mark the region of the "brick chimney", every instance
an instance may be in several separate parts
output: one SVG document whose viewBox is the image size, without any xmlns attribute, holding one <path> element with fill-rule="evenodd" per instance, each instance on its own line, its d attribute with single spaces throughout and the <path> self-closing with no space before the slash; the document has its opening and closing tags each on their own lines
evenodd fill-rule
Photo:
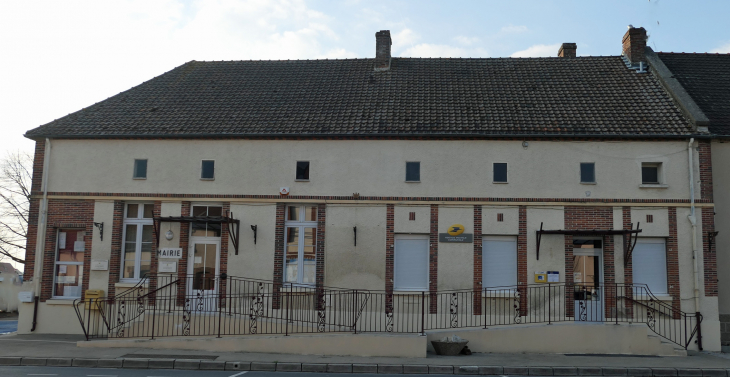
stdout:
<svg viewBox="0 0 730 377">
<path fill-rule="evenodd" d="M 390 69 L 391 54 L 391 48 L 392 42 L 389 30 L 382 30 L 375 33 L 376 39 L 376 47 L 375 70 L 378 71 L 384 71 Z"/>
<path fill-rule="evenodd" d="M 626 57 L 632 66 L 637 66 L 643 62 L 646 66 L 645 52 L 647 37 L 646 31 L 643 27 L 635 28 L 630 25 L 628 30 L 623 37 L 622 44 L 622 55 Z"/>
<path fill-rule="evenodd" d="M 558 52 L 558 57 L 573 58 L 577 57 L 576 56 L 577 47 L 576 43 L 563 43 L 560 48 Z"/>
</svg>

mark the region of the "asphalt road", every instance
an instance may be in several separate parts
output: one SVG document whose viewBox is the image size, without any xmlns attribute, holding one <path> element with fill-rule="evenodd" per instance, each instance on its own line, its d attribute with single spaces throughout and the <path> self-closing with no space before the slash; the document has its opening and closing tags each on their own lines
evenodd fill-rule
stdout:
<svg viewBox="0 0 730 377">
<path fill-rule="evenodd" d="M 0 367 L 0 375 L 4 377 L 25 377 L 29 376 L 66 377 L 184 377 L 188 376 L 203 377 L 237 377 L 241 376 L 250 377 L 353 377 L 352 373 L 341 374 L 325 373 L 272 372 L 249 371 L 245 372 L 227 371 L 175 370 L 126 369 L 83 368 L 63 367 L 29 367 L 16 366 L 12 367 Z M 380 374 L 358 374 L 359 377 L 382 377 L 388 375 Z M 430 374 L 428 375 L 409 375 L 413 377 L 434 377 L 439 375 Z"/>
<path fill-rule="evenodd" d="M 18 324 L 18 320 L 0 320 L 0 334 L 4 334 L 17 331 Z"/>
</svg>

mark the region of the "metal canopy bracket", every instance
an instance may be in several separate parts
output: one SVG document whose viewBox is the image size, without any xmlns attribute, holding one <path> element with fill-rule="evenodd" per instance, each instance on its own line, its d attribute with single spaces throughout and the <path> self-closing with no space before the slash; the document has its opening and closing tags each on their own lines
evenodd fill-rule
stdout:
<svg viewBox="0 0 730 377">
<path fill-rule="evenodd" d="M 226 216 L 187 216 L 153 217 L 153 228 L 156 238 L 156 246 L 158 250 L 160 238 L 159 233 L 161 222 L 197 223 L 208 223 L 225 225 L 226 229 L 230 235 L 231 241 L 234 247 L 235 255 L 238 255 L 239 247 L 239 242 L 240 220 L 232 218 L 232 212 L 226 211 Z M 235 224 L 235 228 L 231 228 L 231 224 Z"/>
<path fill-rule="evenodd" d="M 611 229 L 605 230 L 598 229 L 582 230 L 543 230 L 543 224 L 541 221 L 540 229 L 536 231 L 536 259 L 539 260 L 541 239 L 543 234 L 577 235 L 592 236 L 623 235 L 624 240 L 628 240 L 627 247 L 625 247 L 625 264 L 630 256 L 634 246 L 635 246 L 638 235 L 642 230 L 638 228 L 640 223 L 637 223 L 637 229 L 633 229 L 633 223 L 631 229 L 615 230 Z M 633 235 L 633 245 L 631 241 Z"/>
<path fill-rule="evenodd" d="M 637 228 L 635 231 L 633 228 L 633 223 L 629 225 L 631 226 L 630 232 L 636 232 L 634 233 L 630 233 L 624 234 L 624 267 L 628 266 L 628 262 L 631 258 L 633 251 L 638 239 L 638 233 L 642 231 L 639 228 L 640 222 L 637 222 Z"/>
</svg>

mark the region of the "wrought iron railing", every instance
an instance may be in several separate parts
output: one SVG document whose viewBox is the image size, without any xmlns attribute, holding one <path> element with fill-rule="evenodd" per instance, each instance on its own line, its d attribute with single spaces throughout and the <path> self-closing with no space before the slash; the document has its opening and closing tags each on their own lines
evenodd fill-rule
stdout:
<svg viewBox="0 0 730 377">
<path fill-rule="evenodd" d="M 686 349 L 696 337 L 701 349 L 700 326 L 702 315 L 682 312 L 677 298 L 667 301 L 660 300 L 642 284 L 603 284 L 599 287 L 562 283 L 494 287 L 472 290 L 409 292 L 394 292 L 310 286 L 224 276 L 213 277 L 160 275 L 147 277 L 134 287 L 114 297 L 97 299 L 75 300 L 74 306 L 86 338 L 148 338 L 178 336 L 215 336 L 257 334 L 282 334 L 336 332 L 368 332 L 423 333 L 429 330 L 565 322 L 644 323 L 657 335 Z"/>
</svg>

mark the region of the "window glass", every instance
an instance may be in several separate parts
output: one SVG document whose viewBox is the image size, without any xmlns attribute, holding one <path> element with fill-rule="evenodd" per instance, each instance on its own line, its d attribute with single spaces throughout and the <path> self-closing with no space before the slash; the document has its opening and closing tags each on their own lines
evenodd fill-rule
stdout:
<svg viewBox="0 0 730 377">
<path fill-rule="evenodd" d="M 316 221 L 317 219 L 317 206 L 305 206 L 304 209 L 304 221 Z"/>
<path fill-rule="evenodd" d="M 646 284 L 651 293 L 656 294 L 667 294 L 667 269 L 665 239 L 642 239 L 638 239 L 632 254 L 633 284 Z"/>
<path fill-rule="evenodd" d="M 309 180 L 309 172 L 310 162 L 308 161 L 297 161 L 296 178 L 298 180 Z"/>
<path fill-rule="evenodd" d="M 421 237 L 410 236 L 406 238 L 395 238 L 394 266 L 394 289 L 399 290 L 423 291 L 428 290 L 429 270 L 429 264 L 428 251 L 429 242 L 427 236 Z"/>
<path fill-rule="evenodd" d="M 127 218 L 133 219 L 134 218 L 138 218 L 138 204 L 127 204 Z"/>
<path fill-rule="evenodd" d="M 284 265 L 285 275 L 286 282 L 302 284 L 316 284 L 316 229 L 317 209 L 317 205 L 293 205 L 287 206 L 286 233 L 286 245 Z"/>
<path fill-rule="evenodd" d="M 659 165 L 642 165 L 642 183 L 647 184 L 659 184 Z"/>
<path fill-rule="evenodd" d="M 482 287 L 486 289 L 497 287 L 511 287 L 517 285 L 517 241 L 515 237 L 484 237 L 482 247 L 482 260 L 483 266 L 482 271 Z"/>
<path fill-rule="evenodd" d="M 201 180 L 202 179 L 214 179 L 214 169 L 215 161 L 213 160 L 202 160 Z"/>
<path fill-rule="evenodd" d="M 135 159 L 134 162 L 134 178 L 142 179 L 147 177 L 147 160 L 145 159 Z"/>
<path fill-rule="evenodd" d="M 595 164 L 593 163 L 581 163 L 580 168 L 581 182 L 586 183 L 594 183 L 595 181 Z"/>
<path fill-rule="evenodd" d="M 144 204 L 143 209 L 143 218 L 153 218 L 154 204 Z"/>
<path fill-rule="evenodd" d="M 287 220 L 290 221 L 298 221 L 299 219 L 299 207 L 297 206 L 288 206 L 287 209 Z"/>
<path fill-rule="evenodd" d="M 507 182 L 507 163 L 494 163 L 493 166 L 493 182 Z"/>
<path fill-rule="evenodd" d="M 129 203 L 127 206 L 127 216 L 124 223 L 123 248 L 123 259 L 121 269 L 121 275 L 122 279 L 133 280 L 140 279 L 150 272 L 151 263 L 154 246 L 154 233 L 153 229 L 154 203 Z"/>
<path fill-rule="evenodd" d="M 415 182 L 420 181 L 420 162 L 406 162 L 406 181 L 410 181 Z"/>
<path fill-rule="evenodd" d="M 315 242 L 316 228 L 305 227 L 304 230 L 303 244 L 302 261 L 303 259 L 302 283 L 309 284 L 314 284 L 316 275 L 316 259 Z"/>
<path fill-rule="evenodd" d="M 287 230 L 286 253 L 285 260 L 286 282 L 294 283 L 298 283 L 298 271 L 299 249 L 299 227 L 288 227 Z"/>
<path fill-rule="evenodd" d="M 78 229 L 60 229 L 57 234 L 56 253 L 54 272 L 53 297 L 72 298 L 76 298 L 81 297 L 81 290 L 83 282 L 83 263 L 85 251 L 85 239 L 86 231 Z"/>
<path fill-rule="evenodd" d="M 199 222 L 191 224 L 191 236 L 198 237 L 221 237 L 221 224 Z M 193 216 L 200 217 L 218 217 L 222 216 L 222 206 L 216 206 L 194 205 L 192 209 Z"/>
</svg>

